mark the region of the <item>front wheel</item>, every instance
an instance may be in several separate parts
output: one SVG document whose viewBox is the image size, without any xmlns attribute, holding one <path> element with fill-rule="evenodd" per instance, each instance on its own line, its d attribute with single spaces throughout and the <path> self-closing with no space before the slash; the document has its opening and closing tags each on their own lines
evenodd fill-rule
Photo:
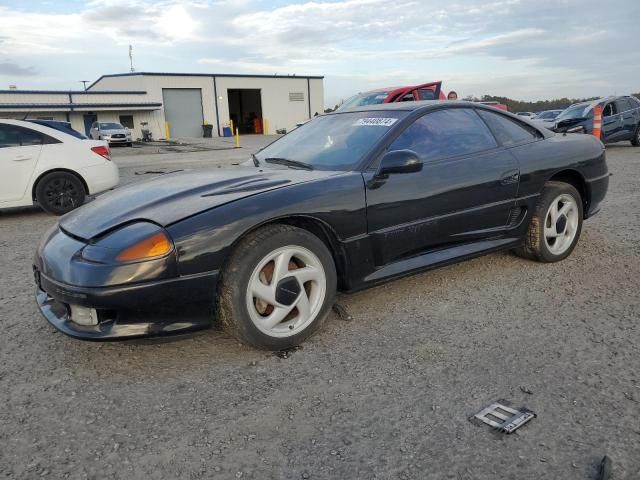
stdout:
<svg viewBox="0 0 640 480">
<path fill-rule="evenodd" d="M 514 251 L 517 255 L 543 262 L 554 262 L 562 260 L 570 255 L 578 242 L 582 228 L 583 214 L 583 205 L 581 196 L 572 185 L 560 182 L 551 181 L 546 183 L 533 215 L 523 246 Z"/>
<path fill-rule="evenodd" d="M 86 195 L 85 189 L 83 184 L 77 176 L 68 172 L 52 172 L 42 177 L 37 183 L 35 193 L 36 199 L 39 205 L 47 212 L 56 215 L 62 215 L 80 206 L 84 203 Z"/>
<path fill-rule="evenodd" d="M 261 228 L 249 235 L 238 244 L 223 271 L 218 296 L 218 317 L 226 330 L 244 343 L 263 349 L 278 350 L 298 345 L 319 329 L 329 312 L 335 297 L 337 278 L 335 266 L 332 256 L 325 244 L 316 236 L 305 230 L 287 225 L 272 225 Z"/>
<path fill-rule="evenodd" d="M 640 146 L 640 123 L 636 128 L 636 129 L 631 140 L 631 144 L 634 146 Z"/>
</svg>

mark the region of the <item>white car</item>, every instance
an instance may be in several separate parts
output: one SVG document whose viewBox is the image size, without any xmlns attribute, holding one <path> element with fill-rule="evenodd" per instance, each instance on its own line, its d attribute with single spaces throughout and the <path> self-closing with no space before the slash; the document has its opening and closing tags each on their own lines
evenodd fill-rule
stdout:
<svg viewBox="0 0 640 480">
<path fill-rule="evenodd" d="M 116 144 L 124 144 L 130 147 L 132 146 L 132 136 L 130 130 L 119 123 L 113 122 L 99 122 L 95 121 L 91 126 L 89 135 L 92 139 L 108 141 L 109 145 Z"/>
<path fill-rule="evenodd" d="M 516 112 L 515 115 L 523 117 L 530 120 L 534 118 L 536 115 L 535 113 L 531 112 Z"/>
<path fill-rule="evenodd" d="M 58 215 L 62 215 L 83 204 L 87 195 L 91 195 L 114 188 L 119 182 L 118 167 L 111 161 L 109 147 L 105 141 L 83 140 L 49 127 L 20 120 L 0 119 L 0 208 L 20 207 L 38 204 L 47 212 Z"/>
</svg>

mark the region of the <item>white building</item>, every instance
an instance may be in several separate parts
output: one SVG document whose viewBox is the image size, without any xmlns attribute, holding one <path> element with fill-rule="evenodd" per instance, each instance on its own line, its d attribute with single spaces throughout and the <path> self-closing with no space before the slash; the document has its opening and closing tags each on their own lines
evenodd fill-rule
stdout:
<svg viewBox="0 0 640 480">
<path fill-rule="evenodd" d="M 298 123 L 324 111 L 323 76 L 240 75 L 224 74 L 135 73 L 104 75 L 83 91 L 0 90 L 0 117 L 19 118 L 40 118 L 70 122 L 75 130 L 86 133 L 94 121 L 117 121 L 133 130 L 135 139 L 141 137 L 141 123 L 146 122 L 155 139 L 179 137 L 203 137 L 203 125 L 211 124 L 214 136 L 222 136 L 232 120 L 241 134 L 260 133 L 272 134 L 281 129 L 291 130 Z"/>
</svg>

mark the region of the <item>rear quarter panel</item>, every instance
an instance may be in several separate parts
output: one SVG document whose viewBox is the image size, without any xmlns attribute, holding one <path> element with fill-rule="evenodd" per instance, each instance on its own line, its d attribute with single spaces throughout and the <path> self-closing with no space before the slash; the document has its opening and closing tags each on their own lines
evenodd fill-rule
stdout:
<svg viewBox="0 0 640 480">
<path fill-rule="evenodd" d="M 606 162 L 604 146 L 601 142 L 591 135 L 579 134 L 557 134 L 542 140 L 510 149 L 519 161 L 521 172 L 518 199 L 527 203 L 532 209 L 546 182 L 556 174 L 567 170 L 577 172 L 584 180 L 588 186 L 594 182 L 608 182 L 608 168 Z M 593 198 L 592 201 L 599 203 L 606 193 L 606 184 L 603 191 L 597 194 L 598 198 Z"/>
</svg>

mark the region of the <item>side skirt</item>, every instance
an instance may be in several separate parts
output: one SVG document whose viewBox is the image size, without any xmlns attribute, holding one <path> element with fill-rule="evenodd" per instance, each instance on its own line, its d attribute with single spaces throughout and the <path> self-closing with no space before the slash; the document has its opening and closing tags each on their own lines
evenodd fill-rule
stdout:
<svg viewBox="0 0 640 480">
<path fill-rule="evenodd" d="M 497 251 L 510 249 L 519 246 L 522 242 L 522 238 L 511 237 L 507 238 L 492 239 L 463 244 L 427 253 L 395 262 L 380 268 L 365 277 L 363 283 L 349 292 L 360 290 L 397 278 L 455 263 Z"/>
</svg>

